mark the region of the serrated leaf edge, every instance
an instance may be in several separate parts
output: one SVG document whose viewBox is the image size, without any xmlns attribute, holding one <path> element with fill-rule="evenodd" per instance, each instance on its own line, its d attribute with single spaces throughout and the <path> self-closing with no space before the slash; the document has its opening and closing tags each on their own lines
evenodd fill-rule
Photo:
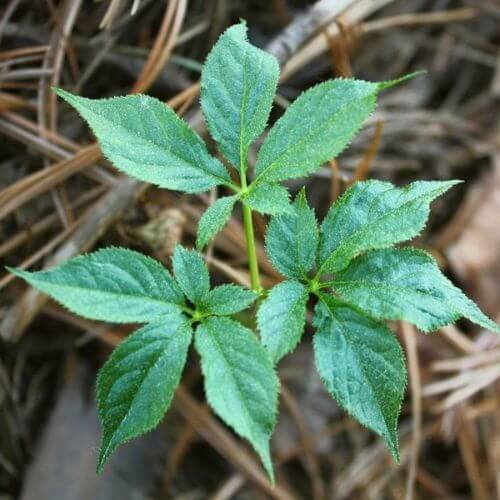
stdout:
<svg viewBox="0 0 500 500">
<path fill-rule="evenodd" d="M 389 436 L 381 435 L 369 426 L 362 423 L 346 408 L 339 403 L 339 405 L 348 415 L 361 425 L 383 438 L 390 446 L 386 446 L 397 464 L 401 464 L 399 449 L 398 420 L 397 418 L 393 429 L 390 429 L 385 418 L 381 412 L 381 415 L 389 431 L 394 432 L 394 441 L 389 434 Z M 362 310 L 346 302 L 340 300 L 336 297 L 331 296 L 339 305 L 349 307 L 359 314 L 366 317 L 372 321 L 379 323 L 381 327 L 393 335 L 396 335 L 386 325 L 385 323 L 372 317 Z M 398 406 L 398 416 L 400 416 L 406 390 L 408 383 L 408 378 L 406 366 L 406 358 L 405 353 L 400 343 L 396 340 L 400 349 L 401 358 L 404 369 L 405 376 L 404 383 L 404 388 Z M 320 294 L 319 299 L 326 309 L 330 310 L 330 308 L 326 302 L 322 299 Z M 326 388 L 328 385 L 317 369 L 318 375 Z M 335 400 L 337 400 L 337 396 L 335 396 Z"/>
</svg>

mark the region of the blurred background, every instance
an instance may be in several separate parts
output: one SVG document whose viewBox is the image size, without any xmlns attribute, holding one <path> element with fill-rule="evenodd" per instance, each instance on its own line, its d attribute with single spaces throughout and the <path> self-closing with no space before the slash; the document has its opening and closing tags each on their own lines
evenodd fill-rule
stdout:
<svg viewBox="0 0 500 500">
<path fill-rule="evenodd" d="M 491 499 L 500 497 L 500 337 L 462 322 L 426 336 L 405 323 L 392 325 L 407 353 L 409 384 L 400 422 L 402 464 L 396 467 L 380 439 L 354 422 L 326 394 L 314 369 L 309 330 L 302 345 L 279 365 L 282 387 L 279 422 L 272 443 L 277 470 L 277 487 L 272 489 L 251 450 L 205 408 L 198 360 L 192 354 L 171 410 L 160 428 L 122 448 L 101 477 L 94 474 L 99 433 L 93 393 L 96 372 L 114 346 L 132 330 L 78 319 L 2 270 L 6 264 L 35 270 L 54 265 L 81 252 L 108 245 L 130 246 L 169 264 L 171 250 L 178 241 L 192 246 L 199 216 L 222 193 L 192 196 L 155 189 L 120 175 L 102 157 L 86 124 L 49 90 L 55 85 L 91 98 L 143 92 L 166 101 L 209 141 L 198 103 L 200 69 L 208 51 L 224 28 L 242 18 L 248 21 L 250 41 L 274 54 L 280 61 L 282 76 L 270 122 L 274 122 L 305 88 L 334 76 L 351 76 L 371 80 L 387 80 L 423 68 L 428 73 L 382 94 L 379 106 L 348 150 L 306 180 L 307 195 L 319 218 L 350 183 L 367 177 L 389 180 L 399 185 L 413 180 L 458 178 L 466 181 L 434 203 L 429 226 L 414 244 L 433 253 L 445 273 L 498 322 L 500 318 L 500 28 L 500 4 L 494 0 L 269 0 L 265 1 L 193 0 L 1 0 L 0 7 L 0 500 L 242 499 Z M 234 218 L 206 251 L 215 281 L 247 283 L 245 241 L 239 217 Z M 267 262 L 262 245 L 266 219 L 256 220 L 263 282 L 269 286 L 280 279 Z M 253 162 L 259 143 L 250 151 Z M 293 193 L 300 183 L 288 184 Z"/>
</svg>

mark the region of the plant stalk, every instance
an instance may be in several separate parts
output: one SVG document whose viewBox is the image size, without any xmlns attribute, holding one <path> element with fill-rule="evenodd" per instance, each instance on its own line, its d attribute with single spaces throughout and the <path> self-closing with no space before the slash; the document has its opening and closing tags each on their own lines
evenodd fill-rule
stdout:
<svg viewBox="0 0 500 500">
<path fill-rule="evenodd" d="M 243 221 L 246 239 L 248 263 L 252 290 L 259 294 L 262 289 L 260 281 L 258 261 L 257 257 L 253 225 L 252 216 L 252 212 L 249 206 L 243 202 L 242 205 L 243 217 Z"/>
<path fill-rule="evenodd" d="M 250 274 L 251 289 L 258 294 L 263 290 L 260 281 L 259 268 L 255 240 L 251 208 L 242 199 L 242 208 L 243 222 L 246 240 L 248 265 Z M 240 166 L 240 176 L 241 188 L 245 191 L 247 190 L 246 167 L 246 161 L 242 160 L 242 164 Z"/>
</svg>

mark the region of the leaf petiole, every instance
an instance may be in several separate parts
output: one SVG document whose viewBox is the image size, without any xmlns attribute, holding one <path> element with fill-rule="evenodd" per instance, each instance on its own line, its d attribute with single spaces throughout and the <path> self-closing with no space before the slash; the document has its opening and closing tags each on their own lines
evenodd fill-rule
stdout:
<svg viewBox="0 0 500 500">
<path fill-rule="evenodd" d="M 246 202 L 242 200 L 242 208 L 243 222 L 246 240 L 248 264 L 250 275 L 251 286 L 252 290 L 259 294 L 261 293 L 262 287 L 260 282 L 259 269 L 252 218 L 252 210 Z M 248 189 L 246 175 L 246 158 L 241 159 L 240 171 L 241 191 L 246 192 Z"/>
<path fill-rule="evenodd" d="M 193 309 L 187 306 L 182 306 L 182 311 L 189 315 L 189 316 L 193 316 L 195 312 Z"/>
<path fill-rule="evenodd" d="M 248 262 L 250 274 L 251 286 L 252 290 L 259 294 L 261 293 L 262 287 L 260 282 L 258 262 L 256 251 L 255 239 L 254 234 L 252 218 L 252 212 L 249 206 L 245 203 L 242 204 L 243 221 L 246 239 Z"/>
<path fill-rule="evenodd" d="M 238 194 L 242 194 L 242 188 L 233 182 L 227 181 L 228 182 L 224 182 L 223 186 L 224 185 L 235 193 Z"/>
</svg>

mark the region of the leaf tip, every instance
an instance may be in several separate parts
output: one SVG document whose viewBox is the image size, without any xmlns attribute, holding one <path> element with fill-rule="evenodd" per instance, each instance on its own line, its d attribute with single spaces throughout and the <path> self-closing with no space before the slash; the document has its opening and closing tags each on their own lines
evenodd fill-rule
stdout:
<svg viewBox="0 0 500 500">
<path fill-rule="evenodd" d="M 51 88 L 53 92 L 64 100 L 68 102 L 70 102 L 71 99 L 75 97 L 73 94 L 59 87 L 52 86 Z"/>
<path fill-rule="evenodd" d="M 180 255 L 179 256 L 184 253 L 185 249 L 180 243 L 176 243 L 173 249 L 172 256 L 172 258 L 175 258 L 176 255 Z"/>
<path fill-rule="evenodd" d="M 31 282 L 30 278 L 33 273 L 22 269 L 8 266 L 5 266 L 5 269 L 10 273 L 22 279 L 23 279 L 29 283 L 31 283 Z"/>
<path fill-rule="evenodd" d="M 206 244 L 205 240 L 198 235 L 196 239 L 195 247 L 198 252 L 202 252 Z"/>
<path fill-rule="evenodd" d="M 110 444 L 109 442 L 106 446 L 103 439 L 99 450 L 99 454 L 97 462 L 96 469 L 97 474 L 102 474 L 103 471 L 106 464 L 107 463 L 111 453 L 112 453 L 112 450 L 110 450 Z"/>
<path fill-rule="evenodd" d="M 443 181 L 440 182 L 441 186 L 440 193 L 438 194 L 443 194 L 453 187 L 459 184 L 461 184 L 465 181 L 458 179 L 451 179 L 453 180 Z"/>
<path fill-rule="evenodd" d="M 399 441 L 397 421 L 395 421 L 392 427 L 388 427 L 383 431 L 375 431 L 383 440 L 387 449 L 395 463 L 400 466 L 401 460 L 399 445 Z"/>
<path fill-rule="evenodd" d="M 238 23 L 233 25 L 229 27 L 222 33 L 220 38 L 224 38 L 226 34 L 230 37 L 235 35 L 241 37 L 243 42 L 248 42 L 247 37 L 247 32 L 248 28 L 246 19 L 240 18 Z"/>
<path fill-rule="evenodd" d="M 304 185 L 297 194 L 295 198 L 301 201 L 305 201 L 307 204 L 307 200 L 306 189 Z"/>
<path fill-rule="evenodd" d="M 266 471 L 267 473 L 272 487 L 274 488 L 276 484 L 275 479 L 274 471 L 271 466 L 271 470 Z"/>
<path fill-rule="evenodd" d="M 400 456 L 399 449 L 395 449 L 390 451 L 392 457 L 396 464 L 399 465 L 401 464 L 401 460 Z"/>
<path fill-rule="evenodd" d="M 271 485 L 274 487 L 276 483 L 275 482 L 275 477 L 274 470 L 271 458 L 270 459 L 269 449 L 265 455 L 265 456 L 261 454 L 261 457 L 262 463 L 270 481 Z"/>
<path fill-rule="evenodd" d="M 446 183 L 450 185 L 450 187 L 455 185 L 464 183 L 464 180 L 460 179 L 452 179 L 448 181 L 443 181 Z"/>
<path fill-rule="evenodd" d="M 377 85 L 379 91 L 385 90 L 392 87 L 400 84 L 406 81 L 427 73 L 427 70 L 417 70 L 419 71 L 412 72 L 395 79 L 390 80 L 381 82 Z"/>
<path fill-rule="evenodd" d="M 302 187 L 298 193 L 297 193 L 295 198 L 294 201 L 294 206 L 297 207 L 305 207 L 310 208 L 308 202 L 307 195 L 305 187 Z"/>
<path fill-rule="evenodd" d="M 398 466 L 401 462 L 399 447 L 397 432 L 396 430 L 388 436 L 384 436 L 388 449 L 391 455 Z"/>
<path fill-rule="evenodd" d="M 101 459 L 99 459 L 96 468 L 96 472 L 98 475 L 102 474 L 102 473 L 104 469 L 105 462 L 101 461 Z"/>
</svg>

